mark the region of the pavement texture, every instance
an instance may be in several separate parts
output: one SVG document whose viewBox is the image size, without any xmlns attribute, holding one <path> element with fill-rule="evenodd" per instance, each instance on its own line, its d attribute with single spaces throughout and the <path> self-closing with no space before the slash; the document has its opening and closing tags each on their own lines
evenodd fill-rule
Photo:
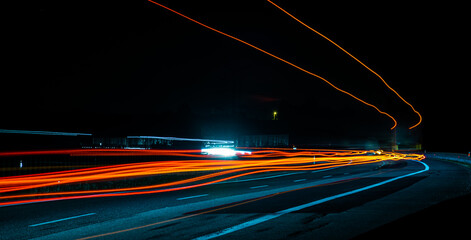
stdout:
<svg viewBox="0 0 471 240">
<path fill-rule="evenodd" d="M 464 222 L 471 208 L 467 206 L 470 200 L 471 170 L 464 166 L 444 161 L 427 159 L 423 161 L 431 168 L 427 171 L 395 180 L 395 178 L 423 170 L 425 165 L 414 161 L 406 161 L 349 166 L 323 171 L 307 171 L 290 174 L 276 172 L 261 177 L 251 176 L 235 181 L 179 191 L 133 196 L 66 200 L 4 207 L 0 208 L 0 239 L 209 239 L 213 237 L 224 239 L 337 239 L 395 237 L 420 237 L 432 233 L 453 234 L 467 228 Z M 370 187 L 392 179 L 393 181 L 378 186 Z M 354 191 L 371 187 L 363 191 Z M 311 206 L 305 204 L 316 203 Z"/>
</svg>

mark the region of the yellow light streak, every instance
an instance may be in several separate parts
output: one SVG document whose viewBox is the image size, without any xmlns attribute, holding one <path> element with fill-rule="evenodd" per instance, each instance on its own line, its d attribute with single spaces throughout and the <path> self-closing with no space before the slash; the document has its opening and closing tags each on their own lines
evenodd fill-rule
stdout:
<svg viewBox="0 0 471 240">
<path fill-rule="evenodd" d="M 0 206 L 13 204 L 82 198 L 121 196 L 156 193 L 175 191 L 204 186 L 250 175 L 269 172 L 290 171 L 303 171 L 327 169 L 343 166 L 349 166 L 374 163 L 387 160 L 394 161 L 406 159 L 423 160 L 423 155 L 383 152 L 378 155 L 375 151 L 343 150 L 311 150 L 291 151 L 272 149 L 261 149 L 250 155 L 241 155 L 238 159 L 226 160 L 210 158 L 206 155 L 199 154 L 195 151 L 185 151 L 192 160 L 172 160 L 123 164 L 63 171 L 5 177 L 0 177 Z M 58 187 L 56 192 L 36 193 L 25 193 L 24 190 L 68 184 L 77 184 L 91 182 L 102 182 L 113 181 L 128 178 L 138 178 L 173 173 L 187 173 L 189 172 L 199 172 L 201 176 L 194 177 L 162 183 L 135 187 L 73 191 L 61 191 Z M 128 156 L 131 152 L 137 155 L 141 154 L 147 156 L 153 154 L 157 156 L 180 157 L 183 151 L 154 150 L 108 151 L 102 151 L 98 149 L 87 150 L 87 155 L 103 156 L 103 153 L 109 153 L 118 156 Z M 14 155 L 24 154 L 44 155 L 41 151 L 10 153 Z M 69 150 L 70 155 L 79 152 L 75 150 Z M 62 155 L 67 151 L 61 151 Z"/>
</svg>

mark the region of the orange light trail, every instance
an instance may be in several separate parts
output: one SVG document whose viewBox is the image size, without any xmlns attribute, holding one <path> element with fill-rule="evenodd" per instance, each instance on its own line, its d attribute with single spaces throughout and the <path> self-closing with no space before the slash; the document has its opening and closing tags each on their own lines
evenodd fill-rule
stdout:
<svg viewBox="0 0 471 240">
<path fill-rule="evenodd" d="M 202 26 L 208 29 L 230 38 L 253 48 L 280 61 L 281 61 L 297 69 L 310 75 L 320 79 L 329 85 L 333 88 L 347 95 L 368 106 L 373 108 L 380 113 L 387 116 L 393 120 L 394 124 L 391 129 L 392 130 L 397 126 L 397 122 L 394 117 L 389 114 L 385 112 L 380 110 L 378 107 L 359 98 L 349 92 L 339 88 L 330 82 L 326 79 L 294 64 L 284 59 L 266 51 L 249 43 L 238 38 L 233 36 L 211 27 L 189 17 L 181 13 L 167 7 L 161 4 L 151 0 L 148 1 L 157 5 L 176 14 Z"/>
<path fill-rule="evenodd" d="M 2 153 L 0 156 L 44 155 L 48 152 L 55 154 L 75 154 L 81 151 L 86 151 L 88 156 L 101 156 L 105 153 L 115 156 L 130 156 L 130 154 L 145 156 L 164 156 L 168 158 L 175 157 L 181 157 L 183 151 L 187 156 L 191 156 L 193 160 L 174 160 L 132 163 L 35 174 L 4 177 L 0 177 L 0 206 L 16 204 L 71 199 L 135 195 L 168 192 L 200 187 L 250 175 L 268 172 L 318 170 L 346 166 L 374 163 L 389 160 L 393 161 L 407 159 L 422 160 L 424 155 L 391 153 L 384 153 L 378 154 L 372 151 L 328 150 L 311 150 L 291 151 L 275 149 L 262 149 L 254 151 L 252 155 L 243 155 L 236 159 L 228 160 L 199 154 L 196 150 L 135 150 L 113 149 L 89 149 L 81 150 L 39 151 Z M 197 172 L 199 176 L 162 183 L 135 187 L 73 191 L 62 191 L 38 193 L 29 193 L 24 191 L 54 186 L 113 181 L 131 178 L 158 176 L 171 173 L 175 174 Z"/>
<path fill-rule="evenodd" d="M 381 76 L 358 59 L 350 53 L 333 41 L 327 37 L 316 30 L 312 28 L 282 8 L 276 4 L 269 0 L 267 0 L 267 1 L 298 22 L 307 28 L 325 39 L 334 45 L 352 58 L 359 63 L 368 70 L 379 78 L 386 86 L 388 88 L 393 92 L 405 103 L 410 106 L 413 111 L 418 115 L 419 119 L 419 121 L 414 125 L 408 128 L 412 129 L 416 127 L 421 124 L 422 120 L 422 117 L 420 113 L 408 102 L 395 90 L 391 87 L 389 85 Z"/>
</svg>

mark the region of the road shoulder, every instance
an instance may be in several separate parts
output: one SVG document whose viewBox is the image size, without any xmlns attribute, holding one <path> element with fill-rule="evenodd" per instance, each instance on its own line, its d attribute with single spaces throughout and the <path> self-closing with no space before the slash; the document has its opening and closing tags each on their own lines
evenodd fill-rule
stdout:
<svg viewBox="0 0 471 240">
<path fill-rule="evenodd" d="M 416 212 L 402 217 L 398 219 L 355 237 L 354 239 L 378 239 L 388 235 L 388 239 L 403 238 L 407 235 L 407 238 L 418 238 L 423 239 L 429 237 L 445 236 L 451 239 L 457 239 L 469 234 L 469 224 L 467 220 L 471 214 L 471 200 L 470 185 L 471 179 L 470 175 L 471 169 L 458 163 L 436 159 L 429 161 L 442 166 L 447 165 L 454 165 L 462 170 L 461 174 L 468 174 L 468 181 L 460 183 L 460 186 L 453 186 L 462 188 L 461 194 L 457 194 L 451 195 L 442 188 L 429 189 L 434 192 L 435 199 L 443 198 L 444 200 L 438 202 Z M 435 171 L 433 174 L 440 177 L 441 181 L 448 181 L 445 177 L 452 177 L 454 171 L 448 169 L 442 169 L 442 171 Z"/>
</svg>

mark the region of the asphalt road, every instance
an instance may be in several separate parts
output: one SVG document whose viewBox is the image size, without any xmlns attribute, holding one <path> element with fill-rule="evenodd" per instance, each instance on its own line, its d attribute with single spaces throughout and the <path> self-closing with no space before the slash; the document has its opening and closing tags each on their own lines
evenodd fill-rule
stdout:
<svg viewBox="0 0 471 240">
<path fill-rule="evenodd" d="M 412 161 L 386 162 L 364 165 L 342 167 L 323 171 L 277 172 L 255 176 L 250 176 L 224 183 L 179 191 L 134 196 L 79 199 L 0 207 L 0 239 L 6 239 L 170 239 L 209 239 L 213 238 L 228 239 L 347 239 L 364 234 L 381 226 L 396 221 L 441 202 L 461 196 L 469 192 L 471 185 L 471 170 L 458 164 L 441 161 L 425 159 L 423 163 Z M 395 228 L 395 233 L 403 231 L 406 235 L 407 229 Z"/>
</svg>

